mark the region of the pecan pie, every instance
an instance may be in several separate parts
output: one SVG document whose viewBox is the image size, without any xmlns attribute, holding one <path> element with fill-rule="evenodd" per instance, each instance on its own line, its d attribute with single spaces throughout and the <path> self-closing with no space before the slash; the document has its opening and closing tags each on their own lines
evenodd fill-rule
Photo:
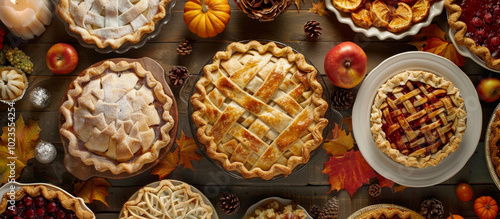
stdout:
<svg viewBox="0 0 500 219">
<path fill-rule="evenodd" d="M 483 0 L 479 1 L 475 0 L 445 0 L 445 6 L 449 13 L 449 18 L 448 22 L 451 28 L 456 30 L 454 37 L 457 44 L 460 45 L 465 46 L 474 54 L 483 60 L 487 66 L 491 68 L 500 69 L 500 2 L 497 0 Z"/>
<path fill-rule="evenodd" d="M 163 180 L 159 182 L 157 187 L 149 187 L 147 186 L 140 189 L 135 199 L 127 202 L 123 206 L 121 219 L 144 218 L 185 218 L 210 219 L 214 211 L 213 208 L 205 203 L 201 195 L 192 191 L 191 186 L 185 183 L 173 183 L 169 180 Z"/>
<path fill-rule="evenodd" d="M 491 132 L 489 138 L 489 144 L 491 160 L 495 167 L 495 171 L 498 177 L 500 177 L 500 110 L 495 111 L 495 118 L 490 128 Z"/>
<path fill-rule="evenodd" d="M 391 208 L 387 207 L 389 208 L 383 208 L 371 210 L 362 214 L 355 218 L 356 219 L 423 219 L 424 217 L 414 212 L 396 208 Z"/>
<path fill-rule="evenodd" d="M 82 207 L 84 204 L 82 200 L 72 197 L 61 191 L 52 190 L 42 185 L 38 185 L 34 186 L 24 186 L 14 193 L 15 205 L 11 201 L 11 195 L 5 194 L 0 204 L 0 218 L 73 218 L 88 219 L 95 218 L 94 214 Z"/>
<path fill-rule="evenodd" d="M 266 180 L 281 174 L 288 176 L 297 165 L 308 162 L 311 151 L 317 148 L 323 141 L 322 132 L 328 122 L 324 117 L 328 106 L 322 97 L 323 89 L 316 77 L 317 72 L 315 68 L 307 63 L 303 55 L 296 53 L 289 47 L 280 48 L 273 42 L 263 45 L 255 40 L 247 43 L 231 43 L 225 51 L 221 51 L 216 54 L 212 63 L 203 68 L 204 75 L 195 85 L 196 90 L 191 99 L 195 111 L 191 117 L 198 128 L 197 133 L 198 140 L 206 146 L 207 155 L 214 160 L 219 161 L 226 170 L 239 172 L 244 178 L 260 177 Z"/>
<path fill-rule="evenodd" d="M 464 108 L 464 101 L 460 95 L 460 91 L 449 81 L 432 73 L 423 71 L 408 71 L 398 74 L 389 80 L 378 89 L 372 108 L 371 119 L 371 131 L 377 146 L 388 156 L 394 160 L 407 166 L 422 168 L 436 165 L 458 148 L 466 128 L 466 112 Z"/>
<path fill-rule="evenodd" d="M 133 173 L 140 169 L 144 164 L 153 162 L 158 158 L 160 150 L 168 145 L 170 139 L 169 132 L 175 123 L 169 112 L 173 102 L 171 98 L 164 93 L 163 86 L 154 77 L 151 72 L 145 70 L 139 62 L 133 62 L 121 61 L 117 63 L 110 61 L 105 61 L 101 65 L 89 68 L 80 74 L 70 85 L 66 94 L 67 100 L 62 103 L 60 110 L 65 120 L 60 129 L 60 134 L 69 140 L 68 149 L 70 154 L 81 159 L 86 165 L 94 165 L 97 171 L 103 172 L 109 169 L 114 175 L 123 172 Z"/>
<path fill-rule="evenodd" d="M 69 29 L 77 34 L 81 35 L 83 41 L 90 44 L 94 44 L 101 49 L 110 46 L 114 49 L 118 48 L 126 42 L 136 43 L 141 40 L 143 35 L 154 31 L 156 23 L 165 17 L 166 13 L 166 6 L 171 0 L 60 0 L 57 7 L 57 11 L 61 18 L 69 24 Z"/>
</svg>

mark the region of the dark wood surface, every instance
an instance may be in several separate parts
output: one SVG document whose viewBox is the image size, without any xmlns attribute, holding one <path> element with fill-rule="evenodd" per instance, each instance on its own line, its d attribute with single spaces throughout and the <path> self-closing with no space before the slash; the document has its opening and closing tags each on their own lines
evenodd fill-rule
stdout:
<svg viewBox="0 0 500 219">
<path fill-rule="evenodd" d="M 417 50 L 408 43 L 410 39 L 380 41 L 376 38 L 368 38 L 351 30 L 348 25 L 338 23 L 333 13 L 315 17 L 324 29 L 318 41 L 308 41 L 303 31 L 303 25 L 314 17 L 313 13 L 306 12 L 311 5 L 311 0 L 301 3 L 300 13 L 294 5 L 272 22 L 260 22 L 251 19 L 237 9 L 231 0 L 231 19 L 225 31 L 215 37 L 206 39 L 200 38 L 189 31 L 182 18 L 185 0 L 178 0 L 174 8 L 170 22 L 164 26 L 158 35 L 141 48 L 131 50 L 123 54 L 101 54 L 79 45 L 77 40 L 66 33 L 62 22 L 55 16 L 44 35 L 18 46 L 31 56 L 34 63 L 34 73 L 29 76 L 29 87 L 27 92 L 36 87 L 46 87 L 52 94 L 52 102 L 46 109 L 38 110 L 31 107 L 26 96 L 15 104 L 17 116 L 22 114 L 25 120 L 31 119 L 38 120 L 41 128 L 40 139 L 54 143 L 58 149 L 58 157 L 52 164 L 44 165 L 31 159 L 20 178 L 20 182 L 46 182 L 55 184 L 71 192 L 74 178 L 62 165 L 63 151 L 57 125 L 58 107 L 68 84 L 82 71 L 89 66 L 104 59 L 120 57 L 132 58 L 149 57 L 155 60 L 167 71 L 177 65 L 185 65 L 193 75 L 198 74 L 203 66 L 218 50 L 223 50 L 229 42 L 253 39 L 264 39 L 282 42 L 302 53 L 316 66 L 320 73 L 324 74 L 323 61 L 326 54 L 333 46 L 344 41 L 354 41 L 364 49 L 368 57 L 368 72 L 385 59 L 402 52 Z M 213 205 L 217 206 L 217 197 L 225 191 L 233 192 L 240 197 L 241 207 L 237 214 L 228 217 L 216 207 L 219 218 L 241 218 L 248 207 L 261 199 L 272 196 L 277 196 L 294 200 L 306 209 L 313 204 L 321 205 L 334 195 L 340 199 L 339 218 L 345 218 L 357 210 L 369 205 L 381 203 L 397 204 L 418 211 L 422 202 L 426 199 L 435 197 L 442 201 L 446 212 L 458 213 L 467 218 L 476 218 L 473 209 L 473 201 L 462 202 L 457 199 L 453 189 L 459 182 L 467 182 L 474 188 L 474 199 L 483 195 L 490 195 L 500 201 L 500 192 L 493 182 L 487 169 L 484 150 L 484 131 L 493 110 L 498 102 L 487 104 L 482 102 L 483 112 L 483 129 L 480 142 L 474 154 L 463 168 L 453 177 L 438 185 L 424 188 L 408 188 L 401 192 L 394 193 L 391 189 L 383 188 L 382 193 L 377 199 L 368 195 L 368 184 L 361 187 L 351 198 L 345 190 L 329 192 L 330 188 L 327 175 L 321 173 L 328 156 L 322 148 L 305 168 L 286 178 L 271 181 L 235 179 L 221 171 L 205 158 L 198 162 L 194 162 L 194 170 L 179 168 L 167 177 L 184 181 L 196 187 L 210 199 Z M 109 207 L 99 203 L 89 204 L 98 218 L 116 218 L 124 202 L 141 187 L 159 179 L 148 171 L 140 175 L 122 180 L 109 180 L 112 185 L 107 200 Z M 59 42 L 65 42 L 74 45 L 78 52 L 80 60 L 77 69 L 68 75 L 54 75 L 45 65 L 45 54 L 52 45 Z M 193 136 L 189 127 L 187 107 L 179 97 L 179 87 L 170 87 L 176 96 L 179 114 L 179 136 L 182 130 L 187 136 Z M 468 58 L 463 69 L 475 85 L 484 77 L 497 76 L 495 73 L 484 69 Z M 184 38 L 192 41 L 193 49 L 192 55 L 178 56 L 175 49 Z M 4 127 L 7 123 L 6 113 L 7 105 L 0 104 L 0 125 Z M 443 13 L 433 21 L 447 32 L 446 14 Z M 329 91 L 333 90 L 333 85 L 324 77 Z M 349 111 L 344 116 L 351 116 Z"/>
</svg>

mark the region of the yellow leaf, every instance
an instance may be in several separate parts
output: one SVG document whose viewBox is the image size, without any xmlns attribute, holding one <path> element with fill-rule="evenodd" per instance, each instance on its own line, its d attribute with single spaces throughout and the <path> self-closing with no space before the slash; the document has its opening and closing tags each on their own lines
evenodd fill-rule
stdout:
<svg viewBox="0 0 500 219">
<path fill-rule="evenodd" d="M 195 150 L 198 149 L 196 143 L 193 138 L 188 137 L 186 137 L 182 130 L 181 138 L 175 141 L 180 149 L 180 156 L 179 165 L 183 164 L 184 168 L 189 168 L 193 170 L 194 172 L 194 169 L 191 162 L 194 160 L 198 161 L 200 160 L 202 156 L 196 153 Z"/>
<path fill-rule="evenodd" d="M 164 159 L 160 161 L 157 165 L 152 168 L 152 170 L 151 174 L 154 175 L 158 175 L 160 180 L 171 173 L 172 171 L 176 169 L 179 163 L 179 147 L 177 147 L 174 152 L 170 153 L 167 154 Z"/>
<path fill-rule="evenodd" d="M 8 125 L 2 129 L 3 133 L 0 140 L 0 162 L 1 182 L 5 184 L 8 180 L 17 179 L 29 159 L 34 158 L 34 149 L 41 130 L 37 121 L 30 120 L 28 126 L 26 126 L 21 115 L 15 122 L 10 121 Z M 15 141 L 15 145 L 11 144 Z M 10 169 L 12 167 L 15 169 Z"/>
<path fill-rule="evenodd" d="M 402 185 L 398 185 L 400 186 L 393 187 L 394 189 L 393 193 L 404 191 L 407 187 L 408 189 L 408 187 Z"/>
<path fill-rule="evenodd" d="M 332 129 L 333 133 L 334 139 L 327 142 L 322 146 L 324 147 L 326 151 L 334 156 L 340 156 L 344 155 L 347 151 L 353 148 L 354 144 L 354 140 L 350 132 L 347 136 L 345 131 L 340 128 L 338 124 L 335 124 L 335 126 L 333 130 Z"/>
<path fill-rule="evenodd" d="M 300 13 L 300 0 L 295 0 L 295 3 L 297 7 L 298 13 Z M 301 0 L 304 2 L 305 4 L 305 0 Z"/>
<path fill-rule="evenodd" d="M 85 203 L 91 203 L 95 200 L 102 202 L 104 204 L 109 207 L 108 203 L 106 202 L 105 197 L 109 195 L 107 190 L 111 186 L 110 184 L 106 179 L 98 177 L 94 177 L 88 180 L 76 183 L 74 187 L 74 193 L 79 197 L 83 199 Z"/>
<path fill-rule="evenodd" d="M 317 14 L 321 16 L 325 14 L 329 15 L 328 14 L 328 12 L 324 9 L 326 9 L 325 0 L 321 0 L 317 3 L 319 4 L 314 4 L 316 3 L 312 2 L 312 7 L 311 9 L 310 7 L 308 12 L 312 12 Z"/>
</svg>

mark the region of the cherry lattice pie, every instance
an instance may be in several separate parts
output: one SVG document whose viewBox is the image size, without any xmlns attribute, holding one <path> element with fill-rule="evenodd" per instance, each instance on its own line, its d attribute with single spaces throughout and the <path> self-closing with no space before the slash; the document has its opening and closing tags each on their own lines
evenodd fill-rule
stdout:
<svg viewBox="0 0 500 219">
<path fill-rule="evenodd" d="M 303 55 L 296 53 L 289 47 L 281 48 L 272 42 L 263 45 L 255 40 L 247 43 L 233 43 L 228 46 L 225 51 L 221 51 L 216 54 L 212 63 L 204 67 L 204 75 L 196 84 L 196 89 L 191 101 L 195 111 L 191 117 L 198 128 L 197 133 L 198 140 L 206 146 L 207 155 L 214 160 L 219 161 L 226 170 L 239 172 L 244 178 L 260 177 L 266 180 L 281 174 L 288 176 L 296 166 L 308 162 L 311 152 L 321 144 L 323 139 L 322 132 L 328 122 L 324 117 L 328 104 L 322 99 L 323 89 L 316 77 L 317 73 L 315 68 L 307 63 Z"/>
<path fill-rule="evenodd" d="M 422 168 L 436 165 L 458 148 L 466 128 L 466 113 L 463 100 L 460 95 L 460 91 L 449 81 L 432 73 L 423 71 L 407 71 L 398 74 L 389 80 L 378 89 L 372 108 L 371 119 L 371 131 L 377 146 L 388 156 L 398 162 L 407 166 Z"/>
<path fill-rule="evenodd" d="M 94 165 L 96 169 L 101 172 L 108 170 L 115 174 L 123 172 L 133 173 L 141 169 L 144 164 L 154 162 L 159 156 L 160 150 L 166 147 L 170 141 L 169 132 L 174 124 L 173 118 L 169 113 L 173 100 L 165 94 L 162 84 L 155 79 L 151 72 L 144 69 L 140 63 L 123 61 L 116 63 L 112 61 L 105 61 L 101 65 L 87 69 L 71 83 L 66 94 L 67 100 L 62 103 L 60 110 L 64 120 L 60 130 L 61 135 L 69 140 L 68 150 L 71 155 L 80 158 L 86 165 Z"/>
</svg>

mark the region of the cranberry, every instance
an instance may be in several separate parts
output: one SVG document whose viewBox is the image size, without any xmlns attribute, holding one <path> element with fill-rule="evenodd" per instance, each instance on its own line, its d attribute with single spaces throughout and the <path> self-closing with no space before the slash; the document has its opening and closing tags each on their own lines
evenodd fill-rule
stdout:
<svg viewBox="0 0 500 219">
<path fill-rule="evenodd" d="M 77 218 L 75 214 L 72 212 L 66 214 L 66 218 L 64 219 L 76 219 Z"/>
<path fill-rule="evenodd" d="M 22 202 L 18 202 L 16 205 L 17 208 L 20 209 L 24 209 L 25 207 Z"/>
<path fill-rule="evenodd" d="M 493 24 L 493 15 L 491 13 L 487 13 L 484 15 L 484 19 L 485 23 L 490 24 L 490 25 Z"/>
<path fill-rule="evenodd" d="M 495 46 L 499 46 L 500 44 L 500 37 L 496 36 L 494 37 L 492 37 L 491 40 L 490 39 L 492 45 Z"/>
<path fill-rule="evenodd" d="M 57 218 L 60 219 L 64 219 L 66 214 L 64 211 L 60 209 L 60 211 L 59 209 L 56 213 Z"/>
<path fill-rule="evenodd" d="M 33 202 L 33 198 L 29 196 L 27 196 L 23 199 L 24 205 L 24 206 L 28 207 L 32 206 Z"/>
<path fill-rule="evenodd" d="M 51 202 L 47 204 L 46 209 L 48 213 L 53 213 L 57 211 L 57 204 L 55 202 Z"/>
<path fill-rule="evenodd" d="M 45 206 L 45 198 L 44 198 L 40 196 L 41 197 L 37 197 L 35 201 L 35 203 L 37 207 L 41 207 Z"/>
<path fill-rule="evenodd" d="M 474 17 L 471 22 L 472 25 L 477 28 L 481 27 L 483 23 L 481 19 L 478 17 Z"/>
<path fill-rule="evenodd" d="M 54 217 L 50 216 L 44 216 L 43 219 L 54 219 Z"/>
<path fill-rule="evenodd" d="M 35 211 L 33 209 L 29 209 L 25 211 L 24 214 L 25 218 L 31 219 L 35 217 Z"/>
<path fill-rule="evenodd" d="M 495 14 L 500 15 L 500 5 L 495 5 L 493 8 Z"/>
<path fill-rule="evenodd" d="M 14 219 L 23 219 L 19 216 L 15 216 L 15 217 L 12 218 Z"/>
<path fill-rule="evenodd" d="M 19 213 L 17 208 L 15 207 L 14 207 L 9 210 L 9 215 L 14 216 L 18 215 L 18 213 Z"/>
<path fill-rule="evenodd" d="M 43 217 L 41 216 L 45 215 L 45 210 L 42 208 L 38 208 L 36 212 L 36 215 L 39 217 Z"/>
</svg>

